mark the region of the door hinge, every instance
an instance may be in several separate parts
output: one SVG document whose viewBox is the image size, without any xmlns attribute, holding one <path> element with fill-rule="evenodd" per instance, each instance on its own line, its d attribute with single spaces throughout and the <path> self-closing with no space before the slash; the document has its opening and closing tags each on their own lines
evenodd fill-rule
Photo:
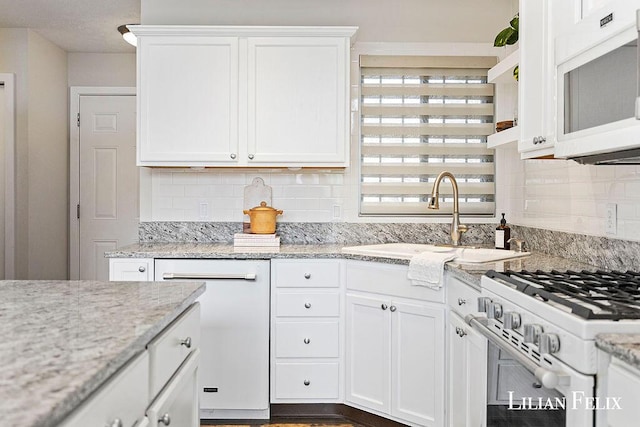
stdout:
<svg viewBox="0 0 640 427">
<path fill-rule="evenodd" d="M 81 205 L 77 204 L 77 219 L 81 218 L 80 217 L 80 206 Z"/>
<path fill-rule="evenodd" d="M 80 127 L 80 114 L 78 111 L 77 116 L 77 127 Z"/>
</svg>

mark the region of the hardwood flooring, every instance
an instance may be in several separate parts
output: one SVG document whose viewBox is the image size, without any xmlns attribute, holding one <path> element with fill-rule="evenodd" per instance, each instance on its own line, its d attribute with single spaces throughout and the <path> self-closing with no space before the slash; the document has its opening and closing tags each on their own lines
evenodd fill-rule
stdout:
<svg viewBox="0 0 640 427">
<path fill-rule="evenodd" d="M 311 421 L 303 420 L 305 421 L 272 421 L 266 423 L 262 421 L 256 423 L 224 424 L 214 424 L 218 427 L 367 427 L 363 425 L 349 421 L 339 420 L 331 420 L 315 419 Z M 212 424 L 206 425 L 204 424 L 200 427 L 208 427 Z"/>
</svg>

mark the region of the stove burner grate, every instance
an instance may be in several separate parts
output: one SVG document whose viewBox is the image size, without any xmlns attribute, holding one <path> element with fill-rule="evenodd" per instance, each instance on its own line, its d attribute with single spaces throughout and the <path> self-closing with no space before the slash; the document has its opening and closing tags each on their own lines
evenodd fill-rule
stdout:
<svg viewBox="0 0 640 427">
<path fill-rule="evenodd" d="M 611 320 L 640 319 L 640 273 L 627 271 L 623 272 L 615 271 L 607 272 L 599 270 L 594 272 L 584 270 L 580 272 L 570 271 L 563 272 L 555 270 L 550 272 L 540 271 L 530 272 L 525 270 L 518 272 L 510 270 L 501 273 L 491 270 L 486 273 L 488 277 L 501 279 L 512 285 L 518 290 L 528 295 L 556 303 L 565 307 L 572 313 L 584 319 L 604 319 Z"/>
</svg>

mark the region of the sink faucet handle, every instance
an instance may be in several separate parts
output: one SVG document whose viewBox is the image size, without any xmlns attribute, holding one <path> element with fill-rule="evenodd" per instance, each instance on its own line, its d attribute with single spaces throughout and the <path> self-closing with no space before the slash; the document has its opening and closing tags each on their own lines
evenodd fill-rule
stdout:
<svg viewBox="0 0 640 427">
<path fill-rule="evenodd" d="M 467 232 L 469 228 L 467 225 L 463 224 L 459 224 L 458 227 L 459 232 L 462 233 Z"/>
<path fill-rule="evenodd" d="M 508 243 L 515 243 L 515 247 L 516 246 L 513 250 L 517 252 L 524 252 L 525 250 L 525 241 L 521 239 L 514 238 L 510 238 L 507 242 Z"/>
</svg>

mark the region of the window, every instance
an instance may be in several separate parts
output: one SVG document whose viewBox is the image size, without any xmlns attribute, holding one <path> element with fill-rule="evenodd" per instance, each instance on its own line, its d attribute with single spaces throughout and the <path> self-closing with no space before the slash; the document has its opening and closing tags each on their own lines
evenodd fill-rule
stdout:
<svg viewBox="0 0 640 427">
<path fill-rule="evenodd" d="M 496 63 L 495 57 L 480 57 L 376 56 L 364 55 L 360 57 L 361 75 L 361 189 L 360 212 L 366 215 L 442 215 L 452 211 L 453 197 L 452 187 L 446 178 L 440 188 L 440 210 L 427 210 L 427 204 L 435 178 L 441 171 L 446 170 L 454 174 L 459 185 L 460 211 L 463 215 L 493 215 L 495 210 L 494 151 L 486 147 L 487 135 L 494 133 L 493 114 L 493 85 L 487 82 L 487 70 Z"/>
</svg>

